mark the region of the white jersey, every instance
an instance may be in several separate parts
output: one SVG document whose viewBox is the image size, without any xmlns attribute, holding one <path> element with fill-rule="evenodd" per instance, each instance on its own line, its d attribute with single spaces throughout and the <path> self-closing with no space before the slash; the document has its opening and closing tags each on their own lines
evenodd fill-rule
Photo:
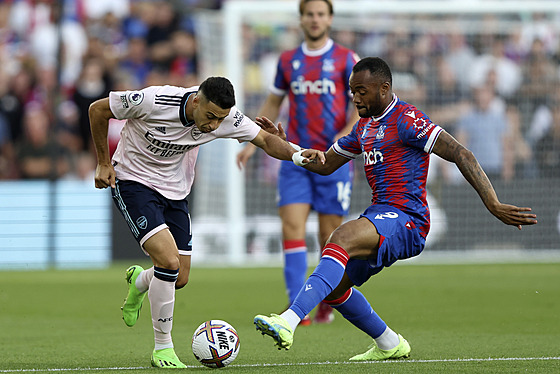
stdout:
<svg viewBox="0 0 560 374">
<path fill-rule="evenodd" d="M 196 94 L 198 86 L 188 88 L 169 86 L 152 86 L 139 91 L 118 91 L 110 92 L 109 97 L 111 111 L 117 119 L 127 119 L 121 133 L 121 138 L 112 159 L 118 179 L 135 181 L 154 189 L 168 199 L 177 200 L 184 199 L 190 192 L 194 177 L 199 146 L 218 138 L 233 138 L 239 141 L 252 141 L 260 131 L 260 127 L 235 107 L 231 109 L 229 114 L 215 131 L 203 133 L 195 126 L 194 121 L 187 121 L 185 113 L 187 100 L 190 95 Z"/>
</svg>

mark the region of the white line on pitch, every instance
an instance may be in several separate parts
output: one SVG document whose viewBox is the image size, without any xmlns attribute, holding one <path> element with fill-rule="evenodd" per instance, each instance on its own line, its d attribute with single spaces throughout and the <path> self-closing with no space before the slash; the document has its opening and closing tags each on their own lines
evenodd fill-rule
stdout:
<svg viewBox="0 0 560 374">
<path fill-rule="evenodd" d="M 323 365 L 346 365 L 369 364 L 390 364 L 397 363 L 401 364 L 408 363 L 433 363 L 444 362 L 448 363 L 459 362 L 481 362 L 504 361 L 537 361 L 560 360 L 560 357 L 511 357 L 493 358 L 468 358 L 446 359 L 420 359 L 416 360 L 412 359 L 398 360 L 374 361 L 351 362 L 345 361 L 330 361 L 320 362 L 298 363 L 255 364 L 249 364 L 231 365 L 231 367 L 237 367 L 241 368 L 248 367 L 271 367 L 294 366 Z M 35 369 L 14 369 L 0 370 L 0 373 L 16 373 L 39 372 L 70 372 L 112 370 L 140 370 L 149 369 L 152 367 L 113 367 L 93 368 L 57 368 Z M 186 365 L 190 369 L 206 369 L 201 365 Z"/>
</svg>

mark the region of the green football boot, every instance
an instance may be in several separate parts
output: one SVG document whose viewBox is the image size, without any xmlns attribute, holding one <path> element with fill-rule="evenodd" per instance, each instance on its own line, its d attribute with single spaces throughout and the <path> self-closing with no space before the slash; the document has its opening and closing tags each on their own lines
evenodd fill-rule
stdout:
<svg viewBox="0 0 560 374">
<path fill-rule="evenodd" d="M 287 350 L 293 345 L 293 332 L 287 321 L 282 317 L 272 313 L 271 316 L 258 315 L 253 319 L 257 330 L 272 337 L 276 342 L 279 350 L 283 348 Z"/>
<path fill-rule="evenodd" d="M 140 292 L 136 287 L 135 282 L 140 273 L 145 269 L 138 265 L 132 265 L 126 271 L 126 280 L 128 284 L 128 294 L 123 306 L 122 311 L 123 319 L 126 325 L 130 327 L 134 326 L 138 319 L 143 302 L 147 292 Z"/>
<path fill-rule="evenodd" d="M 393 349 L 387 350 L 383 350 L 378 347 L 375 342 L 371 345 L 369 350 L 362 354 L 357 355 L 351 358 L 350 357 L 350 361 L 379 361 L 391 359 L 395 359 L 406 358 L 410 356 L 411 349 L 409 344 L 399 333 L 399 345 Z"/>
<path fill-rule="evenodd" d="M 175 352 L 173 348 L 167 348 L 155 351 L 154 349 L 151 359 L 151 364 L 153 367 L 164 368 L 187 368 L 187 366 L 180 361 Z"/>
</svg>

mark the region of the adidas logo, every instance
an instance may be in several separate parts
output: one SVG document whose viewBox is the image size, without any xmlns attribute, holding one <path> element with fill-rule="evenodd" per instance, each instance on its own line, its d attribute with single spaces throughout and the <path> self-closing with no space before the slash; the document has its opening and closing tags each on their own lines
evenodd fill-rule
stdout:
<svg viewBox="0 0 560 374">
<path fill-rule="evenodd" d="M 177 365 L 175 363 L 164 360 L 159 359 L 160 367 L 177 367 Z"/>
<path fill-rule="evenodd" d="M 166 134 L 166 128 L 164 127 L 156 127 L 155 129 L 160 132 L 164 134 Z"/>
</svg>

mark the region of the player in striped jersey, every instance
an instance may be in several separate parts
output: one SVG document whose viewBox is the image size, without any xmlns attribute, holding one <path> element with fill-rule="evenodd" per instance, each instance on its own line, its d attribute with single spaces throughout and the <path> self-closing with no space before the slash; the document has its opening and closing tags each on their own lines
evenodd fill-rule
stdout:
<svg viewBox="0 0 560 374">
<path fill-rule="evenodd" d="M 210 77 L 197 87 L 152 86 L 139 91 L 125 91 L 111 92 L 108 98 L 98 100 L 91 105 L 89 112 L 92 134 L 97 153 L 96 188 L 111 188 L 114 201 L 141 247 L 150 257 L 154 266 L 145 270 L 136 264 L 125 271 L 129 291 L 123 307 L 123 320 L 130 327 L 136 323 L 145 295 L 149 297 L 155 341 L 155 347 L 151 358 L 152 366 L 166 368 L 185 368 L 175 353 L 171 336 L 175 290 L 187 284 L 191 264 L 192 238 L 189 212 L 186 198 L 192 186 L 199 146 L 219 138 L 229 138 L 250 142 L 266 151 L 270 156 L 284 160 L 290 160 L 299 165 L 314 160 L 324 160 L 323 152 L 312 150 L 296 150 L 285 140 L 264 130 L 235 107 L 234 89 L 228 79 L 221 77 Z M 110 118 L 126 119 L 116 151 L 110 161 L 107 135 Z M 273 126 L 267 130 L 275 134 L 277 129 Z M 262 126 L 262 118 L 256 121 Z"/>
<path fill-rule="evenodd" d="M 328 35 L 333 19 L 333 6 L 331 0 L 300 0 L 299 5 L 300 23 L 304 36 L 304 41 L 299 47 L 282 53 L 278 62 L 276 77 L 270 93 L 260 109 L 260 114 L 274 120 L 278 117 L 283 100 L 287 96 L 289 103 L 289 117 L 287 129 L 287 140 L 307 148 L 326 150 L 341 136 L 349 133 L 359 114 L 351 104 L 348 82 L 352 67 L 359 59 L 353 51 L 334 42 Z M 319 225 L 319 242 L 322 247 L 332 232 L 341 224 L 349 209 L 353 176 L 352 163 L 348 163 L 332 174 L 327 176 L 316 174 L 283 162 L 278 175 L 278 204 L 282 227 L 284 266 L 284 276 L 289 303 L 293 302 L 307 275 L 306 222 L 311 210 L 317 211 Z M 334 317 L 331 306 L 321 303 L 313 320 L 319 323 L 330 323 Z M 239 153 L 238 163 L 243 166 L 256 149 L 250 144 Z M 312 321 L 307 316 L 301 324 L 308 324 Z"/>
<path fill-rule="evenodd" d="M 536 215 L 528 213 L 531 209 L 501 203 L 486 175 L 471 152 L 414 106 L 403 101 L 392 93 L 392 78 L 389 66 L 379 58 L 368 57 L 357 62 L 349 79 L 354 101 L 361 118 L 348 136 L 340 138 L 326 154 L 326 163 L 304 166 L 309 170 L 323 174 L 329 174 L 352 159 L 361 156 L 364 160 L 364 170 L 372 192 L 372 204 L 356 219 L 345 223 L 335 230 L 323 250 L 321 260 L 288 310 L 280 315 L 257 315 L 254 320 L 258 330 L 273 337 L 279 347 L 289 349 L 293 342 L 293 334 L 300 320 L 321 301 L 325 300 L 341 313 L 345 318 L 374 339 L 373 348 L 350 359 L 359 361 L 393 359 L 409 357 L 410 345 L 401 335 L 394 332 L 375 312 L 367 300 L 354 286 L 360 286 L 371 277 L 398 260 L 419 255 L 423 249 L 430 226 L 430 217 L 426 196 L 426 180 L 430 153 L 434 153 L 446 160 L 454 163 L 477 192 L 489 212 L 506 224 L 516 226 L 537 224 Z"/>
</svg>

